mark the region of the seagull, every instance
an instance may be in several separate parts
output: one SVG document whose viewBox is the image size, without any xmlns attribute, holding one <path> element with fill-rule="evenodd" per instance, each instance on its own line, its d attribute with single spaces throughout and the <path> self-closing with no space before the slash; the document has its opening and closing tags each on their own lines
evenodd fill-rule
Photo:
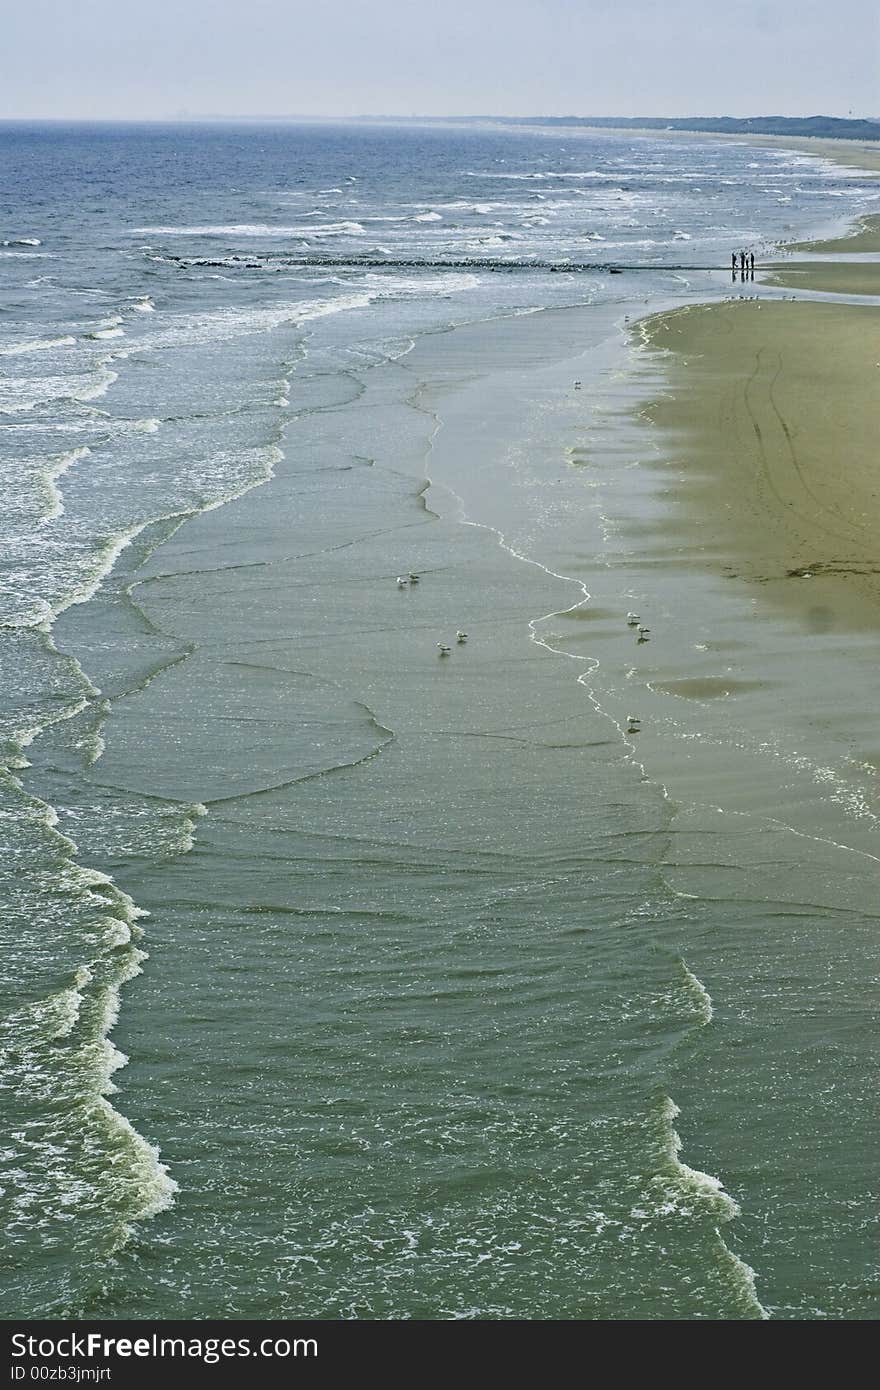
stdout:
<svg viewBox="0 0 880 1390">
<path fill-rule="evenodd" d="M 641 721 L 639 717 L 632 715 L 628 715 L 627 718 L 628 722 L 627 733 L 631 734 L 640 732 Z"/>
<path fill-rule="evenodd" d="M 398 589 L 402 589 L 406 587 L 408 582 L 406 578 L 398 576 L 396 581 Z"/>
<path fill-rule="evenodd" d="M 456 633 L 457 642 L 460 644 L 463 644 L 467 641 L 468 635 L 466 632 L 459 630 Z"/>
<path fill-rule="evenodd" d="M 580 380 L 575 380 L 574 385 L 574 389 L 581 389 L 582 384 Z"/>
<path fill-rule="evenodd" d="M 640 615 L 631 611 L 627 613 L 627 622 L 629 626 L 636 626 L 640 621 Z"/>
<path fill-rule="evenodd" d="M 441 657 L 445 657 L 449 655 L 451 651 L 451 647 L 438 642 L 436 645 L 438 650 L 438 655 Z"/>
<path fill-rule="evenodd" d="M 420 576 L 417 573 L 409 572 L 408 577 L 410 584 L 418 584 Z"/>
<path fill-rule="evenodd" d="M 649 634 L 651 630 L 647 627 L 643 625 L 639 625 L 637 629 L 638 636 L 644 638 Z"/>
</svg>

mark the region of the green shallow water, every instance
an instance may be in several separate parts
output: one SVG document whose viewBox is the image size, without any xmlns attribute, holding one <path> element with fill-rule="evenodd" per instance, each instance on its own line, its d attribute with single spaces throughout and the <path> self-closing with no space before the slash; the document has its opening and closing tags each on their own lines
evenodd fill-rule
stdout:
<svg viewBox="0 0 880 1390">
<path fill-rule="evenodd" d="M 753 151 L 761 176 L 745 187 L 736 146 L 586 138 L 570 150 L 528 133 L 438 133 L 426 160 L 423 131 L 187 131 L 0 133 L 35 238 L 0 256 L 11 290 L 3 360 L 3 623 L 0 694 L 3 950 L 3 1316 L 642 1319 L 869 1319 L 877 1314 L 874 1048 L 877 832 L 873 637 L 800 628 L 762 610 L 749 588 L 707 577 L 700 537 L 670 525 L 681 484 L 674 457 L 636 412 L 664 386 L 663 363 L 623 332 L 650 305 L 729 294 L 728 278 L 663 268 L 727 257 L 728 224 L 779 236 L 870 195 L 853 174 L 777 151 Z M 486 217 L 545 261 L 599 236 L 638 277 L 499 271 Z M 383 275 L 355 263 L 379 236 L 373 217 L 402 265 Z M 333 246 L 333 271 L 290 261 L 295 237 Z M 85 167 L 96 195 L 72 225 Z M 652 640 L 636 644 L 627 610 L 646 616 Z"/>
<path fill-rule="evenodd" d="M 805 902 L 806 865 L 780 830 L 775 884 L 754 858 L 754 825 L 723 831 L 653 783 L 577 675 L 590 668 L 535 642 L 529 621 L 582 600 L 581 588 L 511 554 L 490 530 L 460 523 L 460 504 L 441 483 L 422 489 L 456 441 L 449 337 L 408 367 L 375 368 L 361 397 L 322 419 L 323 467 L 290 436 L 277 477 L 230 508 L 193 519 L 151 553 L 148 535 L 94 602 L 62 618 L 56 635 L 112 697 L 73 833 L 83 861 L 98 865 L 145 910 L 146 971 L 128 986 L 114 1041 L 130 1057 L 115 1104 L 158 1149 L 178 1190 L 165 1210 L 68 1266 L 57 1231 L 44 1232 L 45 1285 L 27 1281 L 28 1297 L 65 1316 L 664 1319 L 873 1316 L 876 1294 L 864 1267 L 869 1156 L 846 1139 L 871 1105 L 868 974 L 875 924 L 869 912 Z M 70 719 L 40 740 L 33 780 L 62 812 L 81 770 L 83 729 Z M 167 850 L 137 859 L 137 826 L 166 825 Z M 390 435 L 410 468 L 362 460 Z M 511 329 L 486 325 L 461 346 L 494 348 Z M 434 644 L 461 626 L 470 638 L 441 659 Z M 445 394 L 446 424 L 425 408 L 425 392 Z M 532 353 L 547 353 L 547 333 L 533 320 Z M 419 571 L 420 585 L 399 591 L 394 576 Z"/>
</svg>

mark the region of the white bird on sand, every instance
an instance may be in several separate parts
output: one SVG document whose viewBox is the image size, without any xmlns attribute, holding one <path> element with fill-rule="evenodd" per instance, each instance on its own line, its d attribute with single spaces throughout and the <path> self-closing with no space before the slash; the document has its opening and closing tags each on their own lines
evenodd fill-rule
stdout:
<svg viewBox="0 0 880 1390">
<path fill-rule="evenodd" d="M 628 724 L 627 733 L 635 733 L 640 732 L 641 720 L 638 716 L 632 715 L 628 715 L 627 718 Z"/>
<path fill-rule="evenodd" d="M 466 632 L 459 630 L 456 633 L 457 643 L 462 644 L 467 641 L 468 635 Z"/>
<path fill-rule="evenodd" d="M 409 572 L 408 577 L 410 584 L 418 584 L 420 576 L 417 573 Z"/>
<path fill-rule="evenodd" d="M 627 622 L 629 626 L 636 626 L 640 620 L 640 615 L 631 611 L 627 613 Z"/>
<path fill-rule="evenodd" d="M 640 625 L 637 629 L 638 639 L 640 641 L 647 641 L 650 630 L 648 627 Z"/>
<path fill-rule="evenodd" d="M 439 656 L 444 657 L 449 655 L 452 648 L 439 642 L 436 644 Z"/>
<path fill-rule="evenodd" d="M 407 587 L 408 580 L 402 576 L 398 576 L 396 582 L 399 589 Z"/>
</svg>

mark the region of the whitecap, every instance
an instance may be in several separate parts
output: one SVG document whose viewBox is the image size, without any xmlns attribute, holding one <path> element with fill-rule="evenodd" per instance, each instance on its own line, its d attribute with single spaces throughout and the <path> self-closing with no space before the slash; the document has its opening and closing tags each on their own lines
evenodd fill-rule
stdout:
<svg viewBox="0 0 880 1390">
<path fill-rule="evenodd" d="M 292 237 L 311 237 L 341 235 L 355 235 L 363 232 L 364 228 L 358 223 L 351 220 L 312 226 L 272 226 L 265 224 L 238 224 L 175 226 L 156 226 L 131 229 L 129 235 L 196 236 L 209 236 L 267 238 Z"/>
<path fill-rule="evenodd" d="M 87 401 L 103 396 L 119 375 L 105 368 L 88 376 L 58 376 L 39 378 L 10 378 L 0 383 L 0 414 L 13 414 L 30 411 L 40 404 L 52 400 L 66 400 Z"/>
<path fill-rule="evenodd" d="M 48 339 L 38 339 L 16 343 L 8 344 L 0 346 L 0 356 L 13 356 L 46 350 L 75 344 L 76 339 L 69 335 Z"/>
</svg>

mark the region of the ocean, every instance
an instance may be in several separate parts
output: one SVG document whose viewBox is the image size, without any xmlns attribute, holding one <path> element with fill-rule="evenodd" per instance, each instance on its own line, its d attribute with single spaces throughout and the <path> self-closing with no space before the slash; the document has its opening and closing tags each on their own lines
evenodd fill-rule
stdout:
<svg viewBox="0 0 880 1390">
<path fill-rule="evenodd" d="M 730 140 L 419 125 L 30 125 L 0 124 L 0 637 L 2 957 L 2 1315 L 87 1318 L 552 1319 L 868 1319 L 878 1315 L 874 1192 L 877 770 L 850 734 L 870 695 L 878 652 L 817 628 L 807 649 L 785 614 L 756 615 L 753 593 L 704 578 L 693 533 L 669 534 L 678 486 L 640 404 L 665 390 L 662 355 L 644 350 L 633 324 L 654 309 L 768 289 L 730 285 L 730 254 L 833 231 L 878 205 L 876 180 L 823 158 Z M 638 644 L 625 616 L 634 609 L 653 630 Z"/>
</svg>

